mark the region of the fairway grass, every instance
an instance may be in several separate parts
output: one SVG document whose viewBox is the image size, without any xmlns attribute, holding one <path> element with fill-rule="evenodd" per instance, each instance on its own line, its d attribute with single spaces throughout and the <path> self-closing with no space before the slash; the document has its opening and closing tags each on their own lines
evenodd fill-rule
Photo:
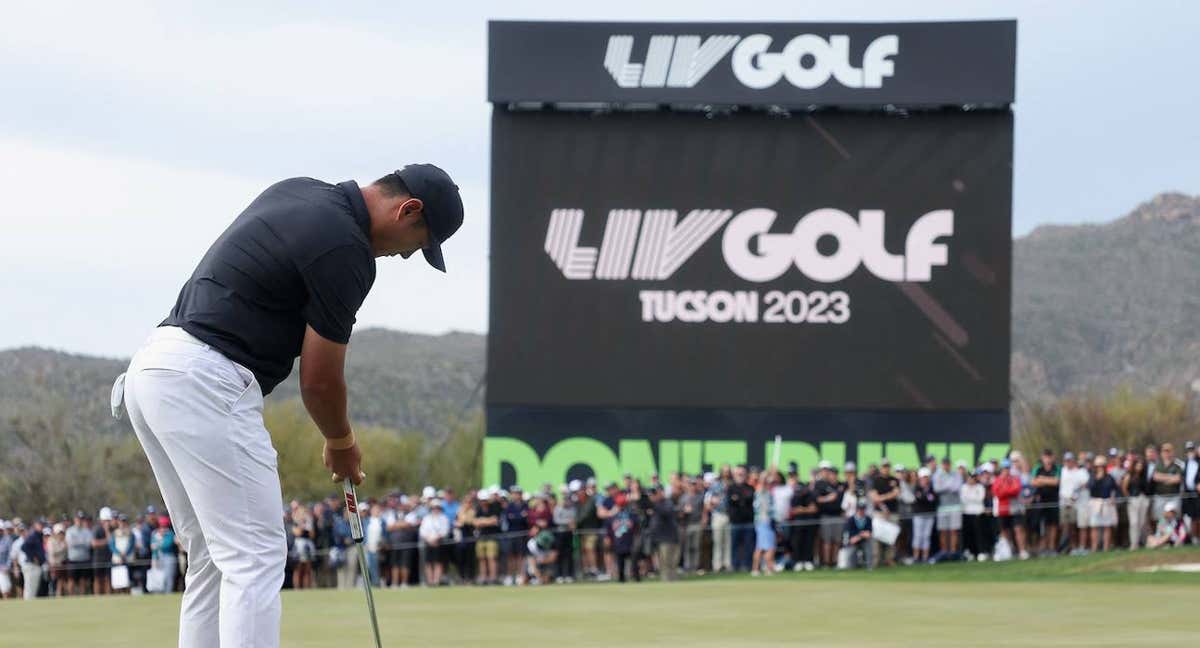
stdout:
<svg viewBox="0 0 1200 648">
<path fill-rule="evenodd" d="M 1200 600 L 1200 574 L 1144 574 L 1132 570 L 1147 559 L 1140 553 L 998 564 L 925 566 L 873 572 L 784 574 L 758 579 L 743 577 L 696 579 L 679 583 L 609 584 L 515 588 L 449 588 L 376 591 L 384 646 L 570 646 L 661 646 L 670 644 L 702 647 L 806 645 L 821 646 L 971 645 L 1120 646 L 1194 642 L 1194 619 Z M 179 595 L 0 602 L 0 645 L 28 647 L 174 646 Z M 373 643 L 362 590 L 284 592 L 283 647 L 367 647 Z M 1172 555 L 1169 562 L 1200 561 L 1200 552 L 1190 550 Z"/>
</svg>

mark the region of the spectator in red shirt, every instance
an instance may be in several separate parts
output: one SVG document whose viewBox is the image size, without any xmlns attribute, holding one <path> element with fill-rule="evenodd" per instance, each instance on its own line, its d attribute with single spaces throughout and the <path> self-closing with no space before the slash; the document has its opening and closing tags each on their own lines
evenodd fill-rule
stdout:
<svg viewBox="0 0 1200 648">
<path fill-rule="evenodd" d="M 1028 558 L 1028 554 L 1025 549 L 1025 527 L 1023 514 L 1014 514 L 1014 506 L 1020 496 L 1022 488 L 1020 478 L 1011 473 L 1011 461 L 1005 458 L 1000 464 L 1001 469 L 992 484 L 992 492 L 995 500 L 994 514 L 999 522 L 1001 533 L 1018 553 L 1019 557 L 1023 560 Z"/>
</svg>

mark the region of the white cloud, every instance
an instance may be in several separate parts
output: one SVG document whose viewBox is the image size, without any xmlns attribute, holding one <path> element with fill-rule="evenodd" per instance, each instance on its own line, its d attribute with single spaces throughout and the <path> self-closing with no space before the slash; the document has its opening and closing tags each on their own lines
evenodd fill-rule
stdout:
<svg viewBox="0 0 1200 648">
<path fill-rule="evenodd" d="M 147 332 L 169 312 L 180 287 L 213 240 L 266 185 L 280 178 L 258 179 L 169 166 L 158 163 L 46 146 L 14 138 L 0 138 L 0 191 L 7 197 L 0 211 L 3 251 L 0 273 L 7 285 L 5 316 L 0 319 L 0 347 L 34 344 L 107 355 L 132 354 Z M 437 334 L 451 329 L 481 331 L 486 328 L 486 205 L 481 187 L 464 185 L 471 217 L 445 249 L 451 274 L 443 275 L 427 267 L 419 255 L 406 262 L 390 259 L 380 260 L 376 284 L 359 316 L 360 326 L 379 325 Z"/>
</svg>

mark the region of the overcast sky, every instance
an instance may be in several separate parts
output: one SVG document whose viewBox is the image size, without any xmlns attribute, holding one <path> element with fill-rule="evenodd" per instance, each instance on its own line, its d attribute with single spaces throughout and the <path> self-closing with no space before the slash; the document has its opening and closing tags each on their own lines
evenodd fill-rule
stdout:
<svg viewBox="0 0 1200 648">
<path fill-rule="evenodd" d="M 485 103 L 485 32 L 487 19 L 857 21 L 1015 18 L 1019 20 L 1013 231 L 1018 236 L 1041 224 L 1109 221 L 1163 190 L 1200 194 L 1200 88 L 1195 39 L 1200 30 L 1200 4 L 1192 2 L 1013 2 L 685 1 L 579 3 L 561 2 L 280 2 L 226 3 L 52 2 L 6 2 L 0 28 L 0 180 L 0 242 L 0 348 L 34 345 L 109 356 L 128 356 L 170 309 L 179 288 L 211 241 L 260 190 L 277 179 L 300 175 L 365 183 L 409 161 L 434 161 L 453 173 L 463 190 L 468 222 L 445 249 L 450 274 L 442 276 L 419 261 L 381 260 L 375 287 L 359 315 L 359 324 L 431 333 L 487 330 L 487 283 L 489 106 Z"/>
</svg>

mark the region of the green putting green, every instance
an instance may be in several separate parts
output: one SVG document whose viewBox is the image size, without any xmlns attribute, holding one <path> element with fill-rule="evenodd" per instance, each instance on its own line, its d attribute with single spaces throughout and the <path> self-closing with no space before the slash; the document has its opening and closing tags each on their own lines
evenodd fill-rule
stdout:
<svg viewBox="0 0 1200 648">
<path fill-rule="evenodd" d="M 384 646 L 646 646 L 675 645 L 697 647 L 808 645 L 832 646 L 875 645 L 1140 645 L 1163 642 L 1192 643 L 1195 611 L 1200 600 L 1200 574 L 1141 572 L 1143 568 L 1164 563 L 1200 563 L 1200 548 L 1160 552 L 1117 552 L 1098 556 L 989 564 L 921 566 L 854 573 L 820 572 L 752 578 L 742 576 L 694 579 L 677 583 L 593 584 L 517 588 L 469 587 L 375 591 Z M 180 598 L 176 595 L 0 602 L 0 644 L 16 646 L 86 646 L 173 645 Z M 367 646 L 373 643 L 362 590 L 284 592 L 283 647 Z"/>
</svg>

